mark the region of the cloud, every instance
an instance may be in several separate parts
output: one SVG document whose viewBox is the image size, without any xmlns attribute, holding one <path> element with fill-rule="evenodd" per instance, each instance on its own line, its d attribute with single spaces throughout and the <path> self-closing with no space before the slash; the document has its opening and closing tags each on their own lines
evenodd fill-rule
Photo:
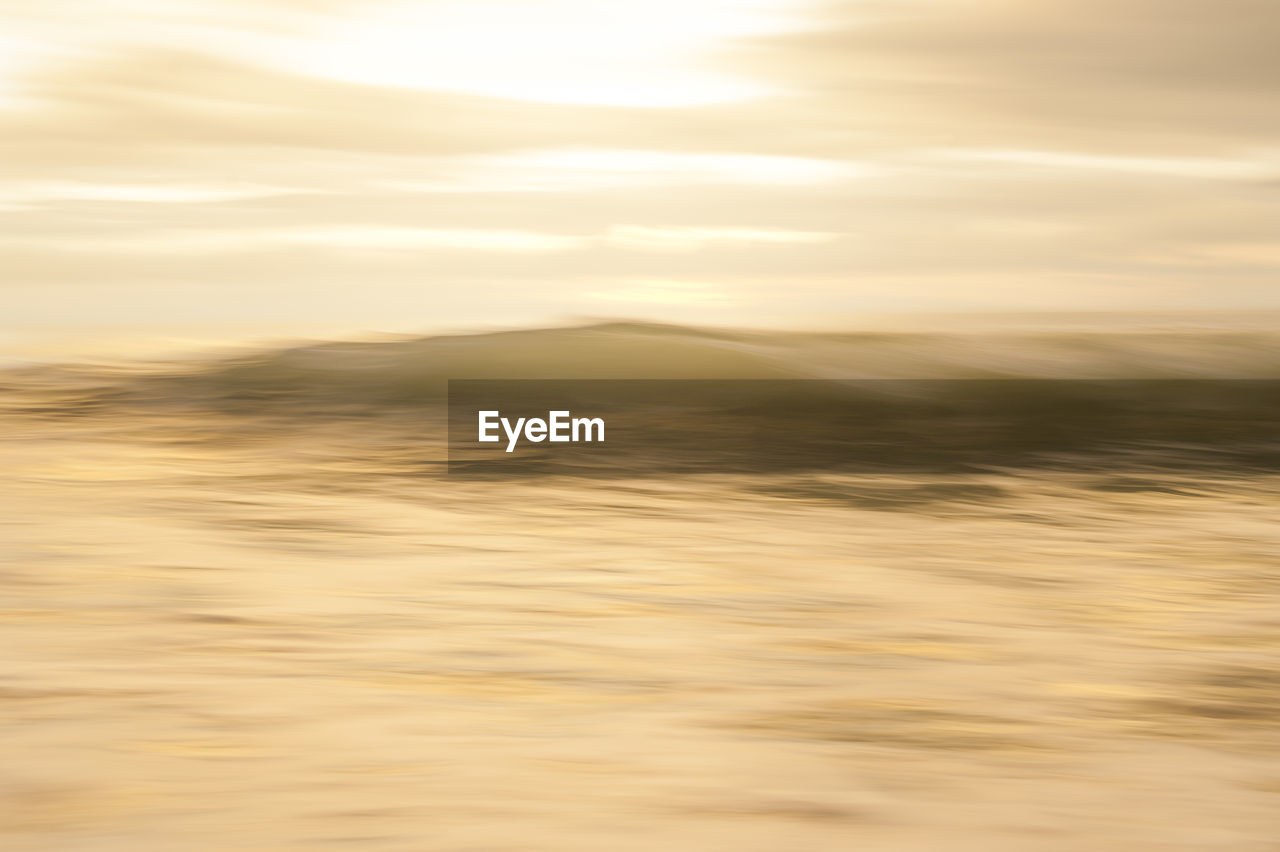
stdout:
<svg viewBox="0 0 1280 852">
<path fill-rule="evenodd" d="M 384 76 L 324 65 L 325 46 L 353 21 L 386 34 L 374 4 L 352 0 L 69 0 L 64 4 L 0 2 L 13 59 L 0 67 L 0 85 L 14 99 L 0 104 L 0 231 L 7 319 L 70 312 L 199 317 L 182 304 L 182 293 L 236 294 L 223 315 L 267 313 L 402 318 L 402 305 L 505 304 L 550 314 L 602 300 L 648 309 L 698 305 L 772 322 L 786 313 L 820 317 L 836 306 L 899 310 L 1274 304 L 1274 222 L 1279 220 L 1280 54 L 1272 49 L 1280 8 L 1273 0 L 867 0 L 793 4 L 809 21 L 742 27 L 671 67 L 759 82 L 769 95 L 730 102 L 638 106 L 636 98 L 558 98 L 534 91 L 565 71 L 501 20 L 473 58 L 454 51 L 473 76 L 446 86 L 429 63 Z M 545 74 L 487 73 L 480 60 L 505 44 L 515 65 L 544 63 Z M 389 55 L 392 65 L 414 64 L 412 27 Z M 625 83 L 587 63 L 579 71 L 587 86 Z M 437 7 L 420 1 L 412 15 L 427 27 Z M 523 0 L 536 18 L 562 0 Z M 686 38 L 664 20 L 653 39 Z M 372 62 L 380 37 L 361 48 Z"/>
<path fill-rule="evenodd" d="M 656 279 L 624 280 L 607 287 L 597 287 L 582 294 L 582 298 L 592 301 L 648 306 L 655 305 L 686 306 L 724 306 L 743 301 L 741 294 L 736 295 L 728 291 L 723 285 L 708 281 L 668 279 Z"/>
<path fill-rule="evenodd" d="M 459 95 L 408 92 L 321 80 L 267 70 L 231 59 L 183 51 L 150 51 L 89 56 L 47 71 L 30 81 L 26 90 L 42 104 L 39 109 L 9 110 L 0 115 L 0 148 L 12 166 L 164 166 L 182 162 L 184 154 L 229 156 L 234 150 L 288 148 L 317 151 L 436 155 L 477 152 L 558 141 L 565 135 L 544 123 L 556 117 L 556 109 Z"/>
<path fill-rule="evenodd" d="M 1280 85 L 1280 51 L 1275 50 L 1276 33 L 1280 31 L 1280 6 L 1271 0 L 1062 0 L 899 0 L 830 3 L 824 21 L 809 32 L 759 40 L 736 54 L 741 67 L 769 75 L 808 95 L 828 110 L 821 127 L 831 137 L 869 134 L 906 144 L 991 146 L 1056 150 L 1083 148 L 1093 152 L 1218 151 L 1270 142 L 1280 130 L 1280 111 L 1273 109 L 1274 93 Z"/>
<path fill-rule="evenodd" d="M 837 234 L 772 229 L 673 227 L 650 227 L 630 225 L 612 227 L 603 239 L 607 244 L 621 248 L 654 251 L 691 251 L 710 246 L 743 246 L 777 244 L 809 244 L 825 242 L 837 238 Z"/>
<path fill-rule="evenodd" d="M 562 192 L 622 187 L 633 188 L 692 184 L 789 185 L 818 184 L 855 179 L 880 173 L 875 165 L 809 158 L 743 154 L 723 154 L 596 147 L 528 150 L 505 154 L 458 157 L 439 160 L 433 164 L 434 174 L 424 179 L 383 182 L 382 187 L 423 192 Z"/>
<path fill-rule="evenodd" d="M 0 204 L 26 205 L 55 202 L 117 202 L 159 204 L 197 204 L 268 197 L 295 193 L 304 190 L 282 187 L 246 184 L 208 185 L 178 184 L 108 184 L 84 182 L 47 182 L 9 185 L 0 185 Z"/>
<path fill-rule="evenodd" d="M 1062 171 L 1069 174 L 1080 171 L 1108 171 L 1190 178 L 1258 179 L 1280 174 L 1280 148 L 1266 156 L 1201 158 L 1152 156 L 1113 156 L 1069 152 L 996 149 L 946 149 L 930 153 L 934 157 L 944 160 L 996 163 Z"/>
<path fill-rule="evenodd" d="M 26 248 L 87 253 L 116 253 L 166 255 L 239 254 L 285 249 L 306 249 L 325 252 L 366 251 L 421 252 L 458 250 L 488 252 L 551 252 L 571 250 L 586 245 L 588 240 L 581 237 L 524 231 L 475 230 L 395 227 L 365 225 L 265 230 L 207 229 L 178 229 L 136 230 L 114 235 L 32 238 L 0 240 L 0 247 L 9 242 Z"/>
</svg>

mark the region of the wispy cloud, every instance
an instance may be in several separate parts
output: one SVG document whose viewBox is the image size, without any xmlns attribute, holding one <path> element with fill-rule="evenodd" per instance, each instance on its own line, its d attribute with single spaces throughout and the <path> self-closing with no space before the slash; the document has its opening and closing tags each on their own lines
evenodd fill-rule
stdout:
<svg viewBox="0 0 1280 852">
<path fill-rule="evenodd" d="M 115 252 L 159 254 L 241 253 L 286 248 L 332 251 L 366 250 L 375 251 L 413 251 L 552 252 L 569 250 L 587 245 L 586 238 L 526 231 L 469 230 L 365 226 L 335 226 L 316 228 L 286 228 L 271 230 L 164 229 L 126 233 L 115 236 L 42 237 L 0 240 L 0 245 L 5 242 L 83 252 Z"/>
<path fill-rule="evenodd" d="M 420 180 L 387 180 L 378 185 L 388 189 L 427 192 L 507 192 L 574 191 L 698 184 L 712 185 L 737 184 L 771 186 L 821 184 L 881 175 L 885 169 L 875 164 L 826 159 L 751 154 L 691 152 L 602 148 L 570 148 L 522 151 L 513 153 L 442 159 L 430 165 L 435 176 Z"/>
<path fill-rule="evenodd" d="M 194 204 L 266 197 L 316 191 L 299 188 L 276 187 L 261 185 L 220 185 L 110 184 L 76 182 L 44 183 L 0 185 L 0 204 L 25 204 L 67 201 L 85 201 L 164 204 Z"/>
<path fill-rule="evenodd" d="M 766 322 L 846 310 L 1012 309 L 1274 305 L 1274 221 L 1279 221 L 1280 57 L 1273 44 L 1280 8 L 1273 0 L 1039 0 L 1033 4 L 992 0 L 660 0 L 639 4 L 578 0 L 114 0 L 86 3 L 0 3 L 0 247 L 2 316 L 11 323 L 93 322 L 105 313 L 130 322 L 162 324 L 187 313 L 180 287 L 216 294 L 247 287 L 282 314 L 305 308 L 316 319 L 403 322 L 406 305 L 517 305 L 533 321 L 606 300 L 641 313 L 682 304 Z M 224 322 L 263 313 L 242 296 L 224 307 Z"/>
<path fill-rule="evenodd" d="M 589 290 L 582 297 L 590 301 L 636 305 L 705 306 L 720 306 L 733 304 L 742 301 L 742 295 L 729 292 L 721 285 L 706 281 L 656 278 L 624 281 L 608 287 L 601 287 Z"/>
<path fill-rule="evenodd" d="M 830 233 L 764 229 L 697 227 L 653 227 L 622 225 L 610 229 L 603 240 L 612 245 L 631 249 L 669 251 L 688 251 L 715 245 L 742 246 L 776 244 L 780 245 L 821 243 L 835 239 L 838 235 Z"/>
<path fill-rule="evenodd" d="M 1257 179 L 1280 175 L 1280 147 L 1270 156 L 1207 157 L 1126 156 L 1054 151 L 991 149 L 947 149 L 929 152 L 931 156 L 942 160 L 1002 164 L 1074 171 L 1079 170 L 1107 171 L 1175 177 L 1241 179 Z"/>
</svg>

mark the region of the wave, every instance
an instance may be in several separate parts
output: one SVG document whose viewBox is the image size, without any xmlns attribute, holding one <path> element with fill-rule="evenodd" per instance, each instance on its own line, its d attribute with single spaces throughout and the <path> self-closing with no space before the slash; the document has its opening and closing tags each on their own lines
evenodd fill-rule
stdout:
<svg viewBox="0 0 1280 852">
<path fill-rule="evenodd" d="M 325 342 L 279 348 L 182 371 L 149 384 L 150 392 L 179 396 L 195 394 L 226 399 L 330 399 L 346 403 L 405 404 L 437 401 L 445 395 L 449 379 L 1073 379 L 1280 379 L 1280 334 L 1266 331 L 1208 332 L 1204 331 L 1025 333 L 876 332 L 830 333 L 734 331 L 641 323 L 605 323 L 596 325 L 360 342 Z"/>
<path fill-rule="evenodd" d="M 197 364 L 172 365 L 132 373 L 80 370 L 10 372 L 11 386 L 25 388 L 7 408 L 37 415 L 91 417 L 124 410 L 179 410 L 269 417 L 298 424 L 328 422 L 350 416 L 396 418 L 397 412 L 437 418 L 424 439 L 440 441 L 450 379 L 502 380 L 504 407 L 522 405 L 531 411 L 564 407 L 612 412 L 614 423 L 630 424 L 629 469 L 759 469 L 765 461 L 776 466 L 1018 464 L 1063 453 L 1118 453 L 1149 458 L 1174 452 L 1238 464 L 1274 467 L 1280 408 L 1280 335 L 1265 330 L 1025 333 L 732 331 L 640 323 L 605 323 L 586 326 L 288 346 Z M 609 458 L 579 456 L 575 462 L 606 471 L 615 468 L 627 448 L 612 444 Z M 421 426 L 411 441 L 424 441 Z"/>
</svg>

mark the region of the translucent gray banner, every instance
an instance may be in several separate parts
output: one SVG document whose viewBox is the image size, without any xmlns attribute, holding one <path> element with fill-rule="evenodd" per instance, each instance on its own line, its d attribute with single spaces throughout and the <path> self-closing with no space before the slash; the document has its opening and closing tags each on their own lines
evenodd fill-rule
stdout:
<svg viewBox="0 0 1280 852">
<path fill-rule="evenodd" d="M 826 469 L 892 470 L 917 469 L 939 470 L 1011 465 L 1234 466 L 1245 468 L 1280 468 L 1280 380 L 870 380 L 866 381 L 752 380 L 454 380 L 449 382 L 449 472 L 506 476 L 565 474 L 598 476 L 718 472 L 744 473 Z"/>
</svg>

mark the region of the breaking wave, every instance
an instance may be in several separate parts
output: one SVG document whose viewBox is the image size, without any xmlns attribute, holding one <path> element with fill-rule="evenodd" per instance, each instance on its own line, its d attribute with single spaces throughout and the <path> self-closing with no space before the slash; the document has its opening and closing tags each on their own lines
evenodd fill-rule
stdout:
<svg viewBox="0 0 1280 852">
<path fill-rule="evenodd" d="M 302 396 L 388 404 L 433 401 L 445 395 L 448 379 L 943 379 L 1103 380 L 1112 379 L 1280 379 L 1280 334 L 1265 331 L 1237 332 L 1174 331 L 969 334 L 938 332 L 875 332 L 829 333 L 730 331 L 640 323 L 611 323 L 583 326 L 361 342 L 325 342 L 276 349 L 214 363 L 165 380 L 165 393 L 265 399 Z"/>
<path fill-rule="evenodd" d="M 617 453 L 587 461 L 595 471 L 769 470 L 850 466 L 959 466 L 1039 463 L 1065 454 L 1106 453 L 1127 462 L 1195 458 L 1200 463 L 1272 468 L 1280 464 L 1275 424 L 1280 423 L 1280 335 L 1264 331 L 1185 331 L 1030 333 L 879 332 L 829 333 L 730 331 L 639 323 L 609 323 L 586 326 L 287 346 L 201 363 L 122 372 L 80 368 L 12 373 L 6 409 L 36 415 L 92 417 L 117 410 L 202 412 L 292 424 L 340 423 L 353 416 L 367 423 L 412 423 L 410 432 L 382 440 L 400 446 L 417 463 L 419 447 L 444 448 L 446 396 L 450 379 L 541 380 L 544 384 L 521 404 L 558 408 L 572 395 L 575 408 L 611 411 L 642 438 L 623 466 Z M 691 380 L 676 397 L 641 380 Z M 368 425 L 355 432 L 352 441 L 378 429 Z"/>
</svg>

